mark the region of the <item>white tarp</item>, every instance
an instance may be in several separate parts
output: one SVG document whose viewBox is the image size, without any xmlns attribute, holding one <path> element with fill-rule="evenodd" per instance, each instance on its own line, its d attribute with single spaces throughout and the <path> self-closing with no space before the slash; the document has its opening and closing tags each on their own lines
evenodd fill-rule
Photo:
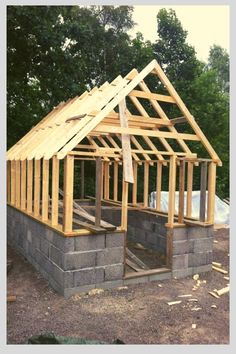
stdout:
<svg viewBox="0 0 236 354">
<path fill-rule="evenodd" d="M 224 202 L 217 196 L 215 196 L 215 224 L 229 224 L 229 217 L 230 213 L 229 208 L 230 210 L 229 205 Z M 199 219 L 200 194 L 200 191 L 193 191 L 192 194 L 192 217 L 198 219 Z M 161 193 L 161 211 L 166 212 L 168 212 L 168 196 L 169 192 L 163 191 Z M 151 192 L 150 196 L 149 197 L 149 205 L 152 209 L 156 207 L 156 192 Z M 179 192 L 176 192 L 175 197 L 175 212 L 177 215 L 178 211 L 178 202 Z M 183 212 L 186 212 L 186 202 L 187 192 L 185 192 L 184 197 L 185 211 Z M 207 215 L 207 204 L 206 206 L 206 217 Z M 207 200 L 207 191 L 206 193 L 206 202 Z"/>
</svg>

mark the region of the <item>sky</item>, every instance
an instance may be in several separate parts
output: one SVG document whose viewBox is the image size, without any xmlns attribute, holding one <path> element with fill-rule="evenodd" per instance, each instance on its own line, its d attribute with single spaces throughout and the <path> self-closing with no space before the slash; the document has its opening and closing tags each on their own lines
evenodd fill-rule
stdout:
<svg viewBox="0 0 236 354">
<path fill-rule="evenodd" d="M 191 45 L 195 47 L 198 59 L 205 61 L 207 61 L 210 47 L 214 44 L 220 45 L 222 47 L 229 53 L 229 16 L 230 18 L 229 10 L 229 6 L 221 5 L 202 6 L 188 5 L 176 6 L 168 5 L 158 6 L 146 5 L 144 6 L 134 6 L 133 19 L 137 24 L 134 29 L 128 33 L 132 35 L 139 31 L 143 34 L 145 40 L 151 40 L 153 43 L 157 38 L 157 32 L 156 34 L 157 27 L 156 16 L 159 10 L 164 7 L 168 9 L 171 8 L 175 10 L 177 17 L 180 21 L 184 29 L 188 31 L 187 42 Z"/>
</svg>

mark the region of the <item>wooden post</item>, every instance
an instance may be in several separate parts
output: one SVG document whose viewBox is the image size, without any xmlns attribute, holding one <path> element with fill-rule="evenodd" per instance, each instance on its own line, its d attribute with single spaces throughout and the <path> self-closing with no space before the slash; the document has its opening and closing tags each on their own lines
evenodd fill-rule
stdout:
<svg viewBox="0 0 236 354">
<path fill-rule="evenodd" d="M 41 166 L 41 160 L 35 160 L 34 165 L 34 216 L 39 216 L 40 210 L 40 188 Z"/>
<path fill-rule="evenodd" d="M 96 191 L 95 210 L 95 226 L 100 226 L 101 218 L 101 194 L 102 176 L 102 164 L 101 157 L 97 157 L 96 160 Z"/>
<path fill-rule="evenodd" d="M 20 208 L 20 204 L 21 200 L 20 200 L 21 182 L 21 169 L 20 160 L 16 160 L 15 163 L 15 173 L 16 193 L 15 195 L 16 199 L 15 206 L 19 208 Z"/>
<path fill-rule="evenodd" d="M 20 206 L 22 210 L 25 210 L 26 208 L 26 160 L 22 160 L 24 161 L 21 161 L 21 194 L 21 204 Z"/>
<path fill-rule="evenodd" d="M 144 193 L 143 197 L 144 201 L 144 207 L 148 207 L 148 203 L 149 189 L 149 164 L 148 162 L 144 162 Z"/>
<path fill-rule="evenodd" d="M 194 165 L 193 162 L 188 162 L 187 177 L 187 201 L 186 216 L 190 218 L 191 218 L 192 212 L 192 199 L 193 181 L 193 169 Z"/>
<path fill-rule="evenodd" d="M 121 219 L 121 229 L 125 231 L 127 231 L 127 227 L 128 213 L 128 189 L 129 183 L 124 181 L 124 177 L 123 175 L 122 192 L 122 202 Z"/>
<path fill-rule="evenodd" d="M 52 161 L 52 195 L 51 222 L 52 226 L 57 226 L 58 224 L 58 212 L 59 192 L 59 161 L 56 156 L 53 156 Z"/>
<path fill-rule="evenodd" d="M 42 187 L 42 221 L 48 221 L 48 206 L 49 200 L 48 196 L 49 192 L 49 160 L 47 160 L 43 159 L 43 168 Z"/>
<path fill-rule="evenodd" d="M 17 161 L 13 160 L 11 162 L 11 204 L 14 205 L 15 205 L 15 192 L 16 188 L 15 183 L 15 162 Z"/>
<path fill-rule="evenodd" d="M 84 199 L 84 160 L 82 160 L 81 163 L 81 199 Z"/>
<path fill-rule="evenodd" d="M 102 161 L 101 164 L 102 164 L 101 173 L 102 177 L 101 175 L 101 199 L 104 199 L 104 161 Z"/>
<path fill-rule="evenodd" d="M 173 227 L 174 222 L 175 206 L 175 200 L 176 180 L 176 156 L 174 155 L 170 157 L 169 172 L 169 190 L 168 209 L 168 223 L 169 227 Z"/>
<path fill-rule="evenodd" d="M 216 179 L 216 163 L 214 162 L 210 162 L 208 169 L 208 196 L 207 215 L 207 222 L 211 224 L 214 224 L 214 219 L 215 203 L 215 199 Z"/>
<path fill-rule="evenodd" d="M 178 221 L 179 223 L 183 223 L 184 219 L 184 201 L 185 183 L 185 162 L 184 160 L 180 160 L 179 173 L 179 198 L 178 217 Z"/>
<path fill-rule="evenodd" d="M 67 155 L 64 161 L 64 188 L 63 209 L 63 231 L 66 232 L 70 232 L 72 231 L 73 221 L 73 198 L 74 176 L 74 156 L 70 155 Z"/>
<path fill-rule="evenodd" d="M 200 189 L 200 206 L 199 217 L 200 221 L 205 221 L 206 205 L 206 196 L 207 178 L 207 162 L 203 161 L 205 162 L 201 162 L 201 170 Z"/>
<path fill-rule="evenodd" d="M 11 197 L 11 161 L 7 161 L 7 203 L 10 203 Z"/>
<path fill-rule="evenodd" d="M 137 178 L 138 166 L 137 162 L 133 161 L 133 174 L 134 182 L 132 188 L 132 204 L 137 204 L 137 183 L 138 179 Z"/>
<path fill-rule="evenodd" d="M 162 180 L 162 164 L 161 162 L 157 162 L 157 167 L 156 184 L 156 210 L 159 211 L 161 210 L 161 198 Z"/>
<path fill-rule="evenodd" d="M 109 199 L 110 192 L 109 185 L 109 162 L 104 162 L 104 199 Z"/>
<path fill-rule="evenodd" d="M 114 161 L 114 171 L 113 186 L 113 200 L 116 201 L 118 200 L 118 162 Z"/>
<path fill-rule="evenodd" d="M 32 213 L 32 208 L 33 190 L 33 161 L 31 160 L 27 160 L 27 213 Z"/>
</svg>

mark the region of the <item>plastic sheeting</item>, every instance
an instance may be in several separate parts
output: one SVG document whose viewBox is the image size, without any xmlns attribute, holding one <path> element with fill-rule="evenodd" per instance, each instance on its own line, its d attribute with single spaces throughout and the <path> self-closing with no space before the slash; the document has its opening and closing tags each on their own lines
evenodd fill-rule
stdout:
<svg viewBox="0 0 236 354">
<path fill-rule="evenodd" d="M 215 198 L 215 224 L 225 224 L 229 225 L 230 214 L 230 210 L 229 205 L 224 202 L 216 195 Z M 192 217 L 198 219 L 199 219 L 200 197 L 200 191 L 193 191 L 192 194 Z M 163 191 L 161 193 L 161 211 L 166 212 L 168 212 L 168 196 L 169 192 Z M 149 197 L 149 205 L 152 209 L 156 207 L 156 192 L 151 192 L 150 196 Z M 179 192 L 175 192 L 175 213 L 178 213 L 178 206 Z M 184 212 L 186 212 L 186 202 L 187 192 L 185 192 L 184 196 L 184 200 L 185 208 Z M 207 216 L 207 204 L 206 206 L 206 218 Z M 206 202 L 207 200 L 207 195 L 206 197 Z"/>
</svg>

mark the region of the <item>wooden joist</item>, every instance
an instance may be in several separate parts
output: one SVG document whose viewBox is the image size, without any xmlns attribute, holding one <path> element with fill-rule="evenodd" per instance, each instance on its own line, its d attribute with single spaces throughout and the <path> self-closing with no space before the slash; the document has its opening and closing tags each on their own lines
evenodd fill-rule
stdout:
<svg viewBox="0 0 236 354">
<path fill-rule="evenodd" d="M 129 94 L 129 96 L 132 96 L 142 98 L 155 100 L 170 103 L 176 103 L 174 99 L 170 96 L 163 95 L 159 94 L 155 94 L 150 92 L 146 92 L 138 90 L 132 90 Z"/>
</svg>

